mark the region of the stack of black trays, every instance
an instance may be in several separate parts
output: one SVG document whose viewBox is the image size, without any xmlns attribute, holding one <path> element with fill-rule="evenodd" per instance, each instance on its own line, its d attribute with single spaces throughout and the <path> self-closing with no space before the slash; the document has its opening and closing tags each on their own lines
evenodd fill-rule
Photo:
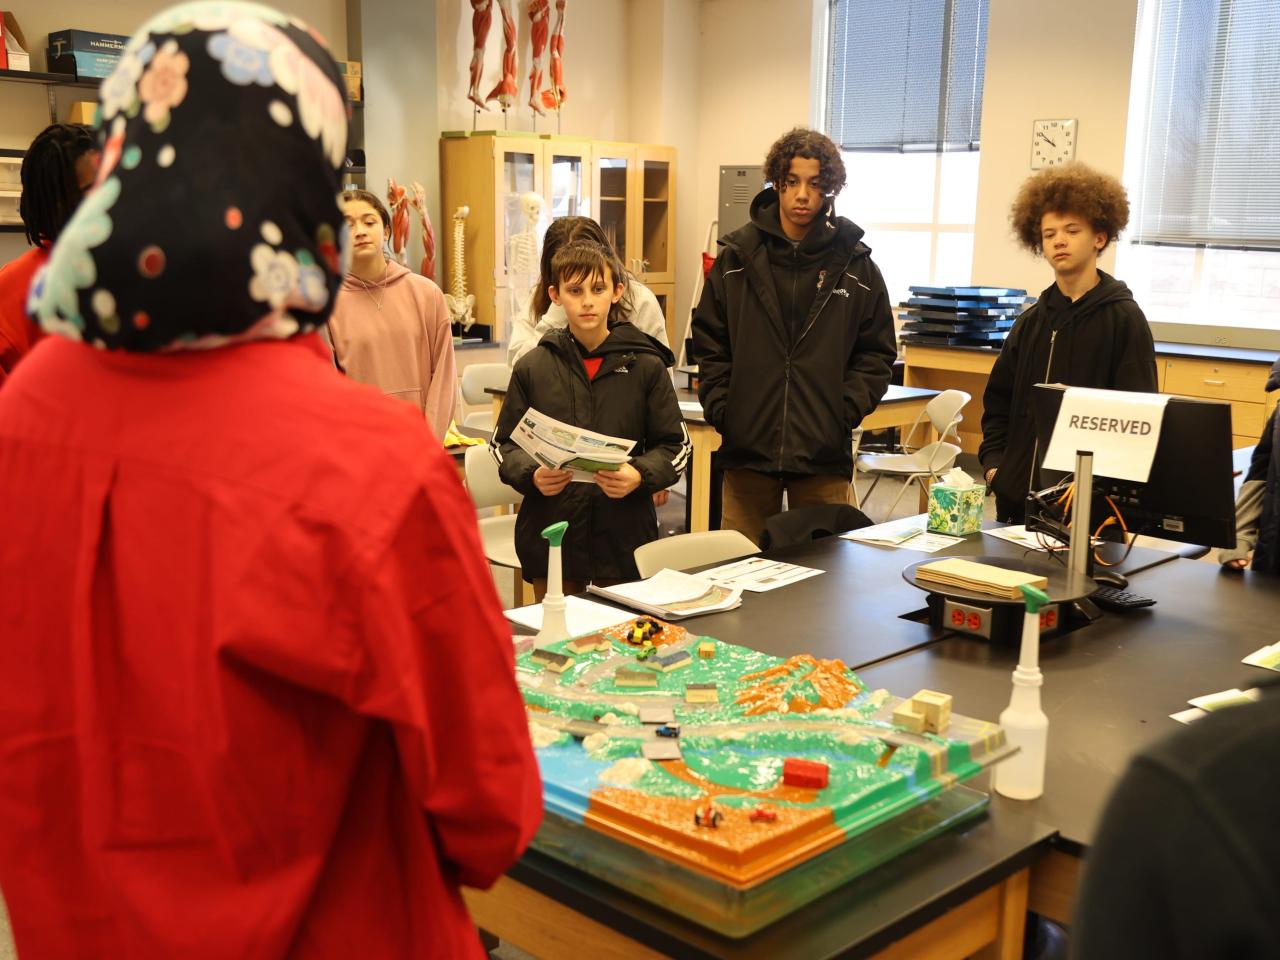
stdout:
<svg viewBox="0 0 1280 960">
<path fill-rule="evenodd" d="M 899 318 L 904 321 L 901 338 L 903 342 L 925 345 L 951 345 L 984 346 L 999 350 L 1018 316 L 1036 300 L 1021 289 L 982 287 L 946 287 L 910 286 L 911 297 L 900 306 Z"/>
</svg>

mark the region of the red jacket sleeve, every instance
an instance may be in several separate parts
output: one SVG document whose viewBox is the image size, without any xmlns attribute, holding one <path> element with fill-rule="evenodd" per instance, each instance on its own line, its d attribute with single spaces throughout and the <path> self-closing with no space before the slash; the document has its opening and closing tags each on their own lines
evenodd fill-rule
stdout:
<svg viewBox="0 0 1280 960">
<path fill-rule="evenodd" d="M 521 855 L 542 819 L 541 781 L 530 741 L 524 706 L 515 680 L 513 644 L 478 539 L 472 505 L 455 477 L 433 477 L 406 505 L 398 527 L 375 562 L 356 611 L 364 637 L 346 697 L 354 709 L 392 724 L 407 780 L 431 822 L 442 860 L 451 865 L 462 884 L 487 888 Z"/>
</svg>

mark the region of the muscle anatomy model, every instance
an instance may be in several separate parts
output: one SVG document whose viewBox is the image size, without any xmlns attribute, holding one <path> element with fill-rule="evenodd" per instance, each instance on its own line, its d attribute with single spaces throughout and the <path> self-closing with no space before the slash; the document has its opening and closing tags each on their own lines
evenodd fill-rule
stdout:
<svg viewBox="0 0 1280 960">
<path fill-rule="evenodd" d="M 564 27 L 566 0 L 555 0 L 556 17 L 550 40 L 550 65 L 551 87 L 541 93 L 544 106 L 558 111 L 566 98 L 563 61 L 564 43 Z"/>
<path fill-rule="evenodd" d="M 469 206 L 459 206 L 453 216 L 452 249 L 452 273 L 450 291 L 445 296 L 452 322 L 459 325 L 463 331 L 469 330 L 474 321 L 475 294 L 467 294 L 465 254 L 464 248 L 465 240 L 464 228 L 466 219 L 469 214 Z"/>
<path fill-rule="evenodd" d="M 405 188 L 397 184 L 394 180 L 389 178 L 387 192 L 388 209 L 391 217 L 390 241 L 393 258 L 403 265 L 407 259 L 404 251 L 408 243 L 409 229 L 408 201 Z"/>
<path fill-rule="evenodd" d="M 544 56 L 549 34 L 549 0 L 531 0 L 528 12 L 530 23 L 532 54 L 529 81 L 529 99 L 528 104 L 535 114 L 544 114 L 540 90 L 543 80 Z"/>
<path fill-rule="evenodd" d="M 485 100 L 481 98 L 480 83 L 483 71 L 485 46 L 492 19 L 492 0 L 470 0 L 473 11 L 472 21 L 473 43 L 473 53 L 470 65 L 470 83 L 468 99 L 480 109 L 487 109 Z"/>
<path fill-rule="evenodd" d="M 503 20 L 503 40 L 502 75 L 498 83 L 485 99 L 489 101 L 497 99 L 502 110 L 506 111 L 514 105 L 518 93 L 516 24 L 514 12 L 514 0 L 496 0 Z"/>
<path fill-rule="evenodd" d="M 427 206 L 424 186 L 417 182 L 411 184 L 412 196 L 409 202 L 419 217 L 424 255 L 420 265 L 420 273 L 424 276 L 430 278 L 434 276 L 435 272 L 436 243 L 433 229 Z"/>
</svg>

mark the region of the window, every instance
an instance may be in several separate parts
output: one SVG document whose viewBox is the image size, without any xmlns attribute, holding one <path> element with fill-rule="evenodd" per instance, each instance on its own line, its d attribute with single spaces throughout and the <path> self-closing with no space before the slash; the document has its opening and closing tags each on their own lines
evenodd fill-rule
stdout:
<svg viewBox="0 0 1280 960">
<path fill-rule="evenodd" d="M 868 0 L 832 0 L 828 34 L 830 38 L 824 115 L 827 134 L 840 145 L 848 173 L 848 185 L 836 200 L 836 212 L 861 225 L 895 304 L 907 298 L 909 285 L 968 285 L 971 280 L 987 17 L 987 0 L 905 0 L 891 5 Z"/>
<path fill-rule="evenodd" d="M 902 0 L 888 5 L 879 0 L 832 0 L 826 100 L 827 133 L 845 150 L 937 151 L 945 149 L 978 149 L 987 20 L 987 0 Z"/>
<path fill-rule="evenodd" d="M 1131 224 L 1119 247 L 1117 268 L 1152 321 L 1255 330 L 1280 328 L 1280 57 L 1280 19 L 1275 16 L 1275 0 L 1140 0 L 1126 144 L 1125 181 L 1131 197 Z M 1203 339 L 1241 343 L 1210 331 Z"/>
</svg>

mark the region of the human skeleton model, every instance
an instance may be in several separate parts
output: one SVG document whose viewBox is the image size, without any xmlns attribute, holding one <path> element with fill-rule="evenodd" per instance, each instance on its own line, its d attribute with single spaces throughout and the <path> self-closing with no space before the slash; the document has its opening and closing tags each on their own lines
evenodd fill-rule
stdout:
<svg viewBox="0 0 1280 960">
<path fill-rule="evenodd" d="M 387 198 L 391 216 L 391 247 L 394 258 L 403 265 L 406 258 L 404 251 L 407 245 L 409 233 L 409 203 L 405 188 L 396 184 L 395 180 L 388 178 Z"/>
<path fill-rule="evenodd" d="M 488 109 L 488 102 L 496 99 L 504 112 L 514 105 L 518 91 L 517 67 L 516 24 L 514 10 L 514 0 L 496 0 L 503 22 L 503 36 L 504 40 L 501 79 L 483 100 L 480 95 L 480 82 L 482 77 L 485 47 L 492 19 L 492 7 L 495 0 L 471 0 L 473 11 L 472 25 L 473 33 L 473 54 L 470 66 L 470 86 L 468 97 L 479 109 Z"/>
<path fill-rule="evenodd" d="M 524 223 L 521 231 L 510 236 L 507 246 L 508 291 L 511 317 L 515 317 L 521 309 L 525 309 L 529 290 L 537 283 L 540 271 L 537 228 L 542 216 L 545 203 L 542 197 L 534 191 L 522 193 L 519 199 Z"/>
<path fill-rule="evenodd" d="M 421 228 L 421 238 L 424 250 L 424 254 L 420 267 L 420 273 L 424 276 L 430 278 L 434 277 L 436 265 L 436 245 L 434 233 L 427 206 L 424 186 L 416 181 L 411 184 L 412 196 L 409 203 L 418 214 Z"/>
<path fill-rule="evenodd" d="M 445 297 L 452 322 L 459 325 L 465 331 L 470 329 L 474 322 L 475 295 L 467 293 L 465 273 L 464 230 L 465 220 L 469 214 L 469 207 L 463 206 L 457 208 L 453 216 L 452 259 L 452 274 L 450 292 Z"/>
<path fill-rule="evenodd" d="M 529 79 L 529 99 L 528 104 L 535 114 L 541 115 L 545 114 L 540 93 L 543 77 L 544 64 L 543 60 L 549 33 L 549 0 L 531 0 L 528 13 L 531 24 L 532 61 Z"/>
</svg>

